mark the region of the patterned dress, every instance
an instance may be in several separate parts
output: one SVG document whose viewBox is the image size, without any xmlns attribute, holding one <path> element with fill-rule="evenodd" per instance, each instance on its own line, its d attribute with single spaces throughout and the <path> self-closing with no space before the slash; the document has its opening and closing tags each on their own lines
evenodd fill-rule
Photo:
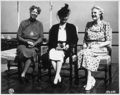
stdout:
<svg viewBox="0 0 120 95">
<path fill-rule="evenodd" d="M 108 53 L 108 51 L 107 46 L 99 48 L 91 48 L 93 44 L 94 45 L 98 45 L 103 42 L 107 41 L 111 41 L 112 37 L 112 29 L 110 27 L 109 23 L 108 23 L 104 21 L 102 21 L 102 23 L 98 25 L 95 25 L 93 21 L 92 22 L 88 22 L 86 26 L 85 31 L 84 42 L 82 43 L 86 43 L 87 47 L 88 48 L 83 49 L 78 52 L 78 65 L 82 66 L 87 69 L 91 71 L 97 71 L 98 67 L 99 67 L 100 59 L 101 56 L 109 54 Z"/>
</svg>

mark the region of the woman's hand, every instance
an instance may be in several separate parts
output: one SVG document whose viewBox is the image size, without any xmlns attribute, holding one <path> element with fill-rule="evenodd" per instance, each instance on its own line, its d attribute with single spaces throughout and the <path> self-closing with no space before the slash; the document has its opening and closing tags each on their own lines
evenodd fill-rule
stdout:
<svg viewBox="0 0 120 95">
<path fill-rule="evenodd" d="M 28 43 L 28 47 L 34 47 L 34 43 L 30 41 L 26 42 Z"/>
<path fill-rule="evenodd" d="M 65 43 L 61 44 L 63 45 L 59 44 L 57 45 L 56 49 L 59 50 L 63 50 L 61 49 L 68 50 L 69 49 L 69 45 L 67 44 L 66 46 Z"/>
<path fill-rule="evenodd" d="M 57 45 L 56 49 L 59 50 L 61 50 L 62 49 L 60 44 L 57 44 Z"/>
<path fill-rule="evenodd" d="M 94 48 L 99 48 L 99 45 L 92 45 L 89 47 Z"/>
<path fill-rule="evenodd" d="M 57 50 L 61 50 L 62 48 L 59 46 L 56 47 Z"/>
<path fill-rule="evenodd" d="M 86 50 L 87 46 L 84 42 L 83 47 L 84 50 L 85 48 Z"/>
<path fill-rule="evenodd" d="M 68 44 L 63 48 L 66 50 L 70 49 L 69 48 L 69 45 Z"/>
</svg>

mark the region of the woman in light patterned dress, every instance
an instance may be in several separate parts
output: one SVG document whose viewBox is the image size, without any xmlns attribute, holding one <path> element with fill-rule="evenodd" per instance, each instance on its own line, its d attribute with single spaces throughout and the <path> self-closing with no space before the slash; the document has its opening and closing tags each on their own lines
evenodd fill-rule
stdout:
<svg viewBox="0 0 120 95">
<path fill-rule="evenodd" d="M 112 33 L 112 29 L 110 27 L 109 23 L 108 23 L 104 21 L 103 20 L 103 9 L 97 6 L 94 6 L 92 9 L 92 13 L 91 13 L 93 21 L 87 23 L 85 30 L 85 34 L 83 44 L 83 49 L 78 52 L 78 67 L 79 69 L 81 65 L 82 66 L 86 69 L 87 69 L 88 73 L 87 78 L 87 84 L 83 87 L 85 87 L 85 90 L 89 90 L 94 86 L 96 81 L 95 80 L 93 76 L 91 74 L 92 71 L 97 71 L 97 70 L 99 66 L 100 60 L 100 56 L 105 55 L 109 54 L 108 53 L 108 49 L 107 47 L 111 45 Z"/>
</svg>

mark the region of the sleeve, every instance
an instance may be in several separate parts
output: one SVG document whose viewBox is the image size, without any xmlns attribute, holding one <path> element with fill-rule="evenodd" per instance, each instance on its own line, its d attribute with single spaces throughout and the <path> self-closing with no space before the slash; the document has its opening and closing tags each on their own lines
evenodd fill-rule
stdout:
<svg viewBox="0 0 120 95">
<path fill-rule="evenodd" d="M 53 36 L 54 34 L 53 30 L 54 31 L 53 29 L 55 28 L 52 26 L 49 32 L 49 48 L 55 48 L 56 47 L 56 43 Z"/>
<path fill-rule="evenodd" d="M 72 24 L 69 24 L 66 26 L 67 38 L 66 44 L 68 44 L 72 46 L 76 45 L 78 41 L 78 37 L 77 30 L 76 26 Z"/>
<path fill-rule="evenodd" d="M 43 31 L 44 33 L 43 25 L 44 24 L 40 23 L 40 31 L 39 38 L 44 38 Z"/>
<path fill-rule="evenodd" d="M 105 31 L 106 33 L 105 38 L 106 36 L 106 41 L 111 41 L 112 39 L 112 30 L 109 23 L 106 23 L 106 31 Z"/>
<path fill-rule="evenodd" d="M 51 43 L 52 39 L 51 35 L 52 37 L 52 33 L 51 29 L 52 31 L 52 27 L 49 32 L 49 46 Z"/>
<path fill-rule="evenodd" d="M 73 29 L 74 30 L 73 34 L 73 38 L 72 42 L 73 46 L 75 43 L 76 45 L 78 41 L 77 28 L 75 25 Z"/>
<path fill-rule="evenodd" d="M 33 45 L 39 45 L 37 44 L 42 43 L 44 35 L 43 34 L 43 27 L 42 23 L 39 23 L 39 27 L 38 25 L 39 29 L 39 33 L 37 37 L 38 37 L 37 41 L 33 43 L 35 44 Z"/>
<path fill-rule="evenodd" d="M 22 23 L 24 22 L 21 22 L 18 29 L 17 36 L 17 37 L 21 37 L 22 35 L 22 29 L 23 31 Z"/>
<path fill-rule="evenodd" d="M 87 31 L 89 27 L 89 22 L 86 24 L 84 37 L 83 43 L 86 43 L 88 38 L 88 36 L 86 35 L 88 35 Z"/>
</svg>

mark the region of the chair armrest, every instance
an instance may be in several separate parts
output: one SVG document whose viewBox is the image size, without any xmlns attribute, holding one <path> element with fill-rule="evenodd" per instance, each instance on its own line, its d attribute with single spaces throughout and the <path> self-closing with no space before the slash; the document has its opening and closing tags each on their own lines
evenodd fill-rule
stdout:
<svg viewBox="0 0 120 95">
<path fill-rule="evenodd" d="M 70 51 L 72 54 L 70 55 L 75 55 L 73 54 L 77 55 L 77 44 L 72 45 L 74 44 L 70 45 Z"/>
<path fill-rule="evenodd" d="M 112 47 L 111 46 L 107 46 L 108 53 L 111 57 L 112 53 Z"/>
</svg>

